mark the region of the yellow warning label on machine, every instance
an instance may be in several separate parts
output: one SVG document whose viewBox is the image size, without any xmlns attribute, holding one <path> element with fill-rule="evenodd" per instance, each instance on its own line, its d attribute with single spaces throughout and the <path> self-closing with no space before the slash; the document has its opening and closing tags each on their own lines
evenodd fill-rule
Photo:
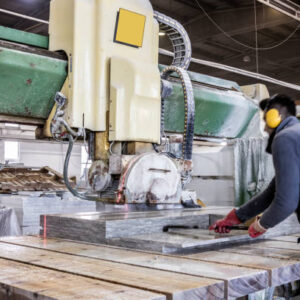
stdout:
<svg viewBox="0 0 300 300">
<path fill-rule="evenodd" d="M 118 14 L 117 25 L 116 23 L 115 42 L 121 43 L 136 47 L 142 47 L 144 34 L 144 30 L 146 18 L 145 16 L 125 9 L 120 9 Z"/>
</svg>

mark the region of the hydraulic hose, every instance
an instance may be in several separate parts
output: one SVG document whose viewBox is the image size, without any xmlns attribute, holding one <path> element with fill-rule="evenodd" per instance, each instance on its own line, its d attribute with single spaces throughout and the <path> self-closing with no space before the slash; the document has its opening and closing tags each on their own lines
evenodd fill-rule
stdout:
<svg viewBox="0 0 300 300">
<path fill-rule="evenodd" d="M 95 196 L 88 196 L 82 193 L 80 193 L 75 189 L 72 186 L 69 181 L 68 174 L 68 172 L 69 162 L 73 147 L 74 143 L 74 140 L 72 135 L 68 133 L 68 137 L 69 143 L 65 159 L 64 163 L 63 176 L 65 184 L 69 191 L 75 196 L 84 200 L 88 200 L 93 201 L 99 200 L 99 197 Z"/>
</svg>

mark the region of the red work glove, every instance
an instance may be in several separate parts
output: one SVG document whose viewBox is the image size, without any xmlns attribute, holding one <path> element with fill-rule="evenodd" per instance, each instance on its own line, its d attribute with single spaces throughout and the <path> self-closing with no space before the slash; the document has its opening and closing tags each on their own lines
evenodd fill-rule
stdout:
<svg viewBox="0 0 300 300">
<path fill-rule="evenodd" d="M 261 225 L 259 221 L 260 218 L 258 216 L 253 223 L 250 226 L 248 230 L 249 236 L 253 238 L 255 238 L 263 234 L 268 230 L 266 229 L 262 226 Z"/>
<path fill-rule="evenodd" d="M 225 218 L 217 221 L 212 225 L 209 228 L 209 230 L 213 230 L 217 233 L 229 233 L 231 229 L 229 228 L 232 226 L 240 224 L 241 222 L 237 216 L 236 214 L 236 210 L 234 209 L 229 212 L 229 213 Z"/>
</svg>

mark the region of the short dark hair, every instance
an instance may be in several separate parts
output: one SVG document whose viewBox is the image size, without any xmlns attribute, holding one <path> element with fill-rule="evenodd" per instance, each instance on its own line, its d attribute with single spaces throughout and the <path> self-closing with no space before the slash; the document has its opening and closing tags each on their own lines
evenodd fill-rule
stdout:
<svg viewBox="0 0 300 300">
<path fill-rule="evenodd" d="M 278 105 L 279 105 L 286 108 L 289 114 L 293 116 L 296 116 L 296 107 L 295 103 L 289 96 L 282 94 L 276 94 L 271 97 L 263 100 L 259 103 L 260 108 L 265 111 L 270 109 Z"/>
</svg>

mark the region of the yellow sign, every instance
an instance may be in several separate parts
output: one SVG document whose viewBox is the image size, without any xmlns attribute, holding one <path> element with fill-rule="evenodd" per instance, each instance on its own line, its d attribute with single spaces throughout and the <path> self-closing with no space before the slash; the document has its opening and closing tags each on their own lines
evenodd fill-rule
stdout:
<svg viewBox="0 0 300 300">
<path fill-rule="evenodd" d="M 142 47 L 144 34 L 144 30 L 146 18 L 145 16 L 125 9 L 120 9 L 118 15 L 116 27 L 115 37 L 114 41 L 120 43 L 136 47 Z"/>
</svg>

